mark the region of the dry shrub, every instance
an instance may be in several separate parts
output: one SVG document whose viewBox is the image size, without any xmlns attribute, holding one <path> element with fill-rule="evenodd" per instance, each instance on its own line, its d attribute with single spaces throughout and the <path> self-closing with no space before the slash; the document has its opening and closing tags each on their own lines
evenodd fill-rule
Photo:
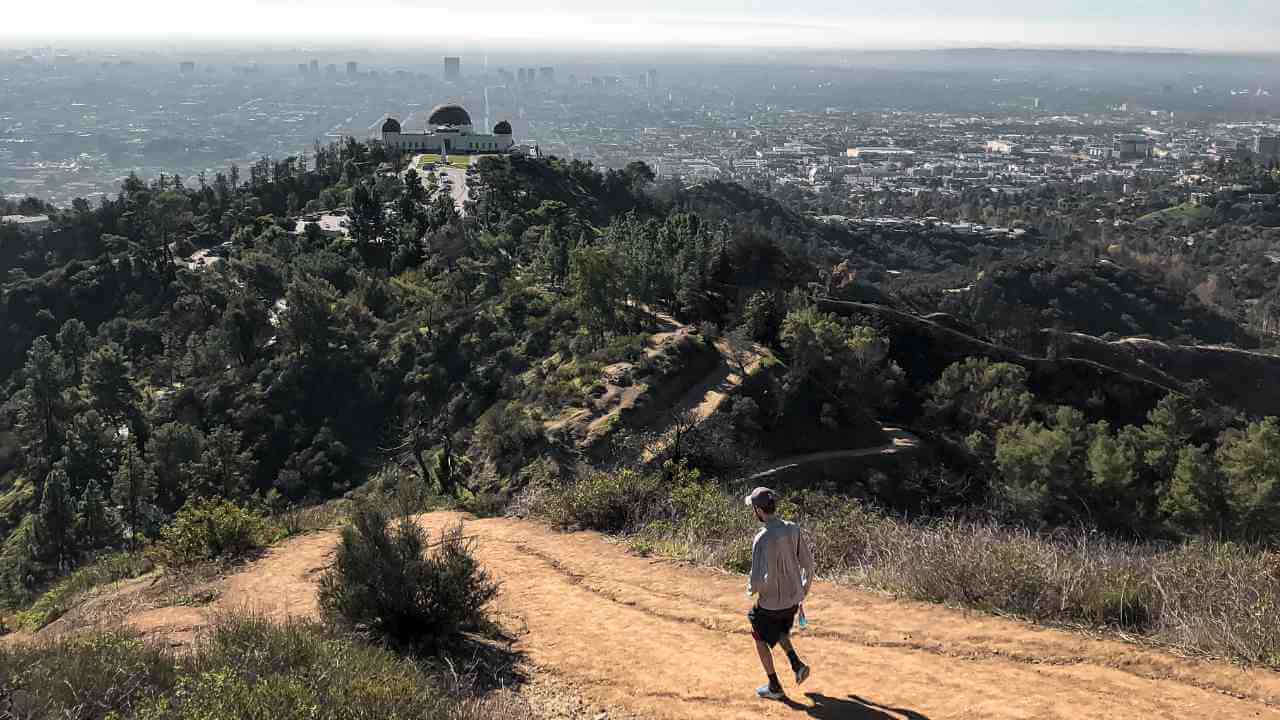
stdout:
<svg viewBox="0 0 1280 720">
<path fill-rule="evenodd" d="M 529 708 L 509 691 L 492 692 L 447 669 L 443 661 L 433 664 L 417 658 L 403 656 L 313 621 L 293 620 L 281 623 L 257 615 L 223 616 L 189 654 L 178 656 L 126 633 L 99 631 L 37 643 L 0 645 L 0 713 L 1 717 L 88 720 L 96 718 L 133 718 L 137 720 L 239 720 L 243 718 L 273 718 L 277 720 L 403 720 L 427 718 L 454 720 L 493 720 L 530 717 Z"/>
</svg>

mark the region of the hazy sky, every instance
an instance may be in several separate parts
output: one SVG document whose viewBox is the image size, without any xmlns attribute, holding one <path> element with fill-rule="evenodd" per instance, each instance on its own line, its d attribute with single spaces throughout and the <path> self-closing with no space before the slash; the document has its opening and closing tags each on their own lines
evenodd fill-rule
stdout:
<svg viewBox="0 0 1280 720">
<path fill-rule="evenodd" d="M 989 0 L 984 3 L 960 3 L 949 0 L 665 0 L 642 2 L 498 0 L 444 3 L 439 0 L 216 0 L 206 3 L 178 3 L 171 0 L 61 0 L 52 4 L 20 0 L 4 11 L 0 35 L 54 40 L 76 36 L 147 36 L 180 40 L 177 35 L 244 35 L 256 40 L 341 37 L 380 38 L 397 45 L 431 42 L 460 46 L 473 42 L 622 46 L 767 46 L 900 48 L 987 45 L 1169 47 L 1237 51 L 1275 51 L 1280 22 L 1280 0 L 1239 0 L 1217 3 L 1206 0 Z"/>
</svg>

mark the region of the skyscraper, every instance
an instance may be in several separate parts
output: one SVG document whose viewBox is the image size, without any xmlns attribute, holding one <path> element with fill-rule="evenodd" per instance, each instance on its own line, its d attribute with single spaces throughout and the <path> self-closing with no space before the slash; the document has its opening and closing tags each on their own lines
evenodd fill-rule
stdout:
<svg viewBox="0 0 1280 720">
<path fill-rule="evenodd" d="M 357 62 L 353 61 L 348 61 L 346 64 L 346 73 L 349 77 L 358 74 L 358 66 Z"/>
<path fill-rule="evenodd" d="M 1268 166 L 1274 163 L 1280 162 L 1280 136 L 1267 136 L 1259 135 L 1255 137 L 1253 151 L 1257 157 L 1258 161 Z"/>
<path fill-rule="evenodd" d="M 446 56 L 444 59 L 444 78 L 448 81 L 457 81 L 461 79 L 460 62 L 460 57 L 454 57 Z"/>
</svg>

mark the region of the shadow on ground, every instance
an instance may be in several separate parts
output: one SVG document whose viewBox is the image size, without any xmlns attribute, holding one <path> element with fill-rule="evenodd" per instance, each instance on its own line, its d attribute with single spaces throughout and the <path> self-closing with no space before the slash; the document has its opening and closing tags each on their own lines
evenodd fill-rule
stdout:
<svg viewBox="0 0 1280 720">
<path fill-rule="evenodd" d="M 783 703 L 795 710 L 801 711 L 810 717 L 820 720 L 929 720 L 926 715 L 907 709 L 887 706 L 853 695 L 843 698 L 831 697 L 817 693 L 806 693 L 813 706 L 804 705 L 789 698 L 783 699 Z"/>
</svg>

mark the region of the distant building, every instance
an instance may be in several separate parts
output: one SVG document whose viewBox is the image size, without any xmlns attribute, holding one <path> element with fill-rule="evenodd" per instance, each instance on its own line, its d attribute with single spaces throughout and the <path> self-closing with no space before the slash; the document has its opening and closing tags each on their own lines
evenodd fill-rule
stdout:
<svg viewBox="0 0 1280 720">
<path fill-rule="evenodd" d="M 652 89 L 657 87 L 658 81 L 658 72 L 654 69 L 647 70 L 647 87 Z"/>
<path fill-rule="evenodd" d="M 21 231 L 34 233 L 42 231 L 49 227 L 51 223 L 49 216 L 45 215 L 28 216 L 18 215 L 7 215 L 0 218 L 0 224 L 15 226 Z"/>
<path fill-rule="evenodd" d="M 309 74 L 314 75 L 319 75 L 319 65 L 318 60 L 309 60 L 308 69 Z"/>
<path fill-rule="evenodd" d="M 444 63 L 444 79 L 448 81 L 458 81 L 461 79 L 460 58 L 456 57 L 446 56 L 443 61 Z"/>
<path fill-rule="evenodd" d="M 354 61 L 348 61 L 346 64 L 346 74 L 349 76 L 353 76 L 358 74 L 358 63 Z"/>
<path fill-rule="evenodd" d="M 458 104 L 444 104 L 435 106 L 428 117 L 426 131 L 422 133 L 405 133 L 396 119 L 388 118 L 381 127 L 381 140 L 388 149 L 403 152 L 450 153 L 501 153 L 510 151 L 514 145 L 511 124 L 506 121 L 497 122 L 491 133 L 475 133 L 469 113 Z"/>
<path fill-rule="evenodd" d="M 1005 140 L 990 140 L 985 143 L 985 149 L 987 153 L 1008 155 L 1017 152 L 1019 146 L 1015 143 Z"/>
<path fill-rule="evenodd" d="M 321 235 L 328 238 L 335 238 L 349 234 L 348 229 L 348 220 L 345 215 L 341 215 L 325 213 L 304 218 L 295 222 L 294 234 L 304 235 L 308 224 L 316 224 Z"/>
<path fill-rule="evenodd" d="M 185 74 L 192 74 L 195 70 L 195 63 L 192 61 L 182 61 L 179 67 L 180 73 Z"/>
<path fill-rule="evenodd" d="M 1280 162 L 1280 136 L 1265 136 L 1259 135 L 1254 138 L 1253 151 L 1259 162 L 1267 164 Z"/>
<path fill-rule="evenodd" d="M 1138 134 L 1116 134 L 1113 139 L 1113 145 L 1116 158 L 1122 161 L 1144 159 L 1152 154 L 1153 143 L 1147 136 Z"/>
<path fill-rule="evenodd" d="M 539 80 L 547 84 L 554 84 L 555 80 L 555 72 L 553 67 L 541 67 L 539 70 Z"/>
<path fill-rule="evenodd" d="M 871 161 L 889 159 L 907 159 L 915 156 L 915 151 L 896 147 L 857 147 L 847 149 L 846 157 Z"/>
</svg>

